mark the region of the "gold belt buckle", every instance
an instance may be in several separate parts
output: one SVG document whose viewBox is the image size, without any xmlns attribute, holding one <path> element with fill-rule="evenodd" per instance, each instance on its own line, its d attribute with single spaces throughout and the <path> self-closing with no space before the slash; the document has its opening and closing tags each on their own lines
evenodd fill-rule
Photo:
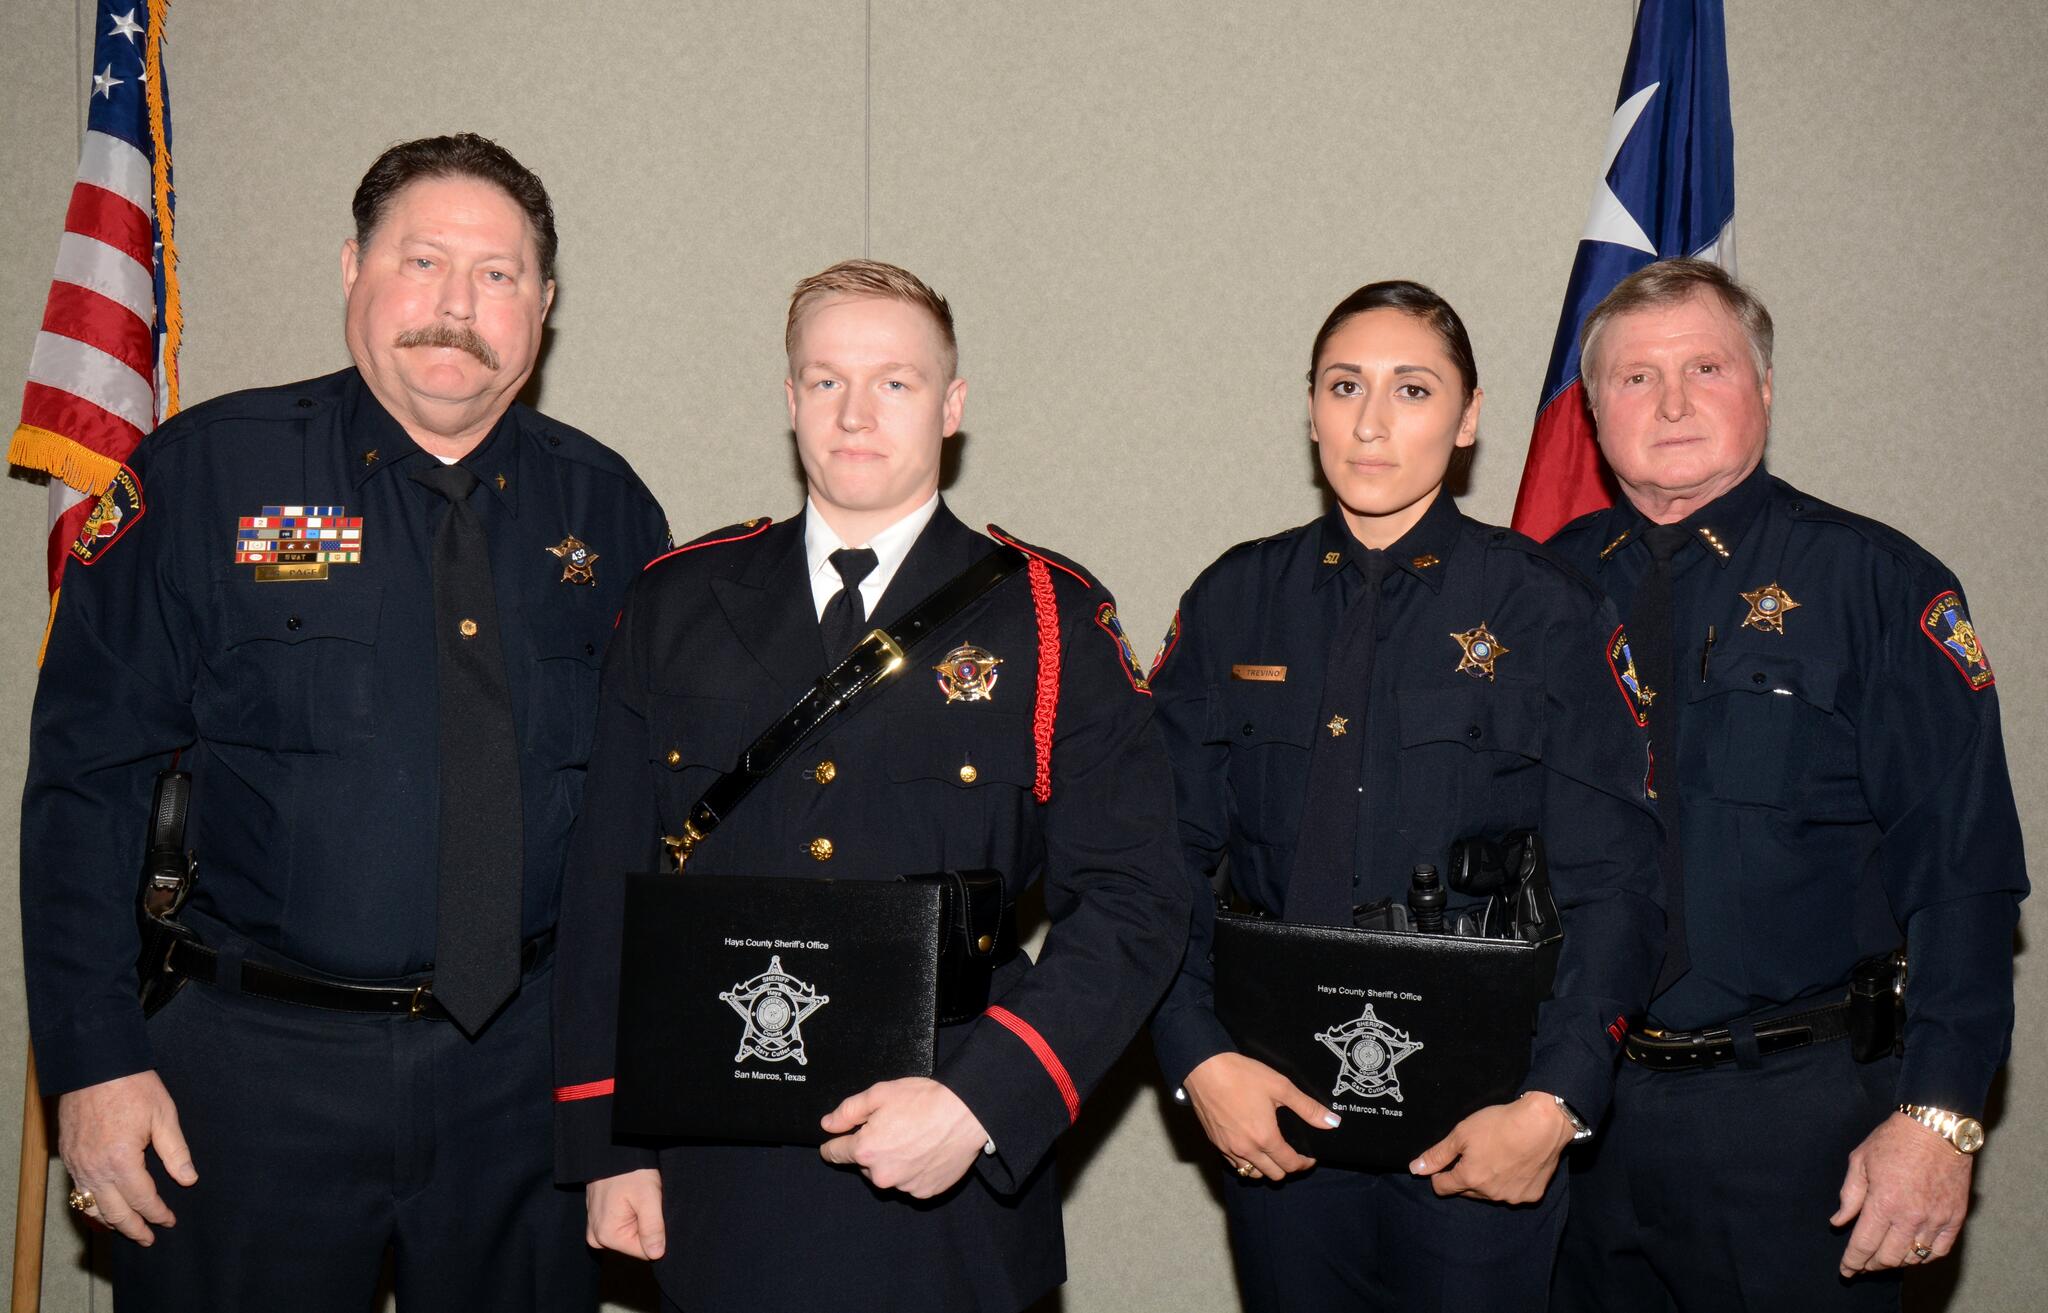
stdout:
<svg viewBox="0 0 2048 1313">
<path fill-rule="evenodd" d="M 424 1015 L 430 993 L 432 981 L 429 979 L 416 986 L 413 991 L 408 1010 L 408 1019 L 418 1019 Z"/>
<path fill-rule="evenodd" d="M 889 659 L 880 674 L 884 677 L 894 674 L 904 664 L 906 657 L 903 649 L 885 630 L 878 628 L 871 631 L 862 642 L 877 644 Z"/>
</svg>

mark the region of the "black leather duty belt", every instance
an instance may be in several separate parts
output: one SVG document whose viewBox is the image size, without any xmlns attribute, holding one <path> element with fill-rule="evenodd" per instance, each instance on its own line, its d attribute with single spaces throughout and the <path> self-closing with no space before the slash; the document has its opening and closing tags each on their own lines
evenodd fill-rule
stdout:
<svg viewBox="0 0 2048 1313">
<path fill-rule="evenodd" d="M 1624 1046 L 1627 1059 L 1647 1069 L 1665 1071 L 1707 1068 L 1738 1060 L 1739 1054 L 1734 1029 L 1726 1026 L 1693 1031 L 1675 1031 L 1648 1027 L 1628 1032 Z M 1817 1044 L 1846 1039 L 1849 1035 L 1849 1008 L 1847 1002 L 1837 1002 L 1744 1024 L 1753 1031 L 1758 1057 L 1766 1057 Z"/>
<path fill-rule="evenodd" d="M 252 996 L 320 1010 L 448 1021 L 450 1016 L 432 993 L 430 978 L 412 986 L 382 986 L 358 984 L 335 978 L 302 974 L 246 960 L 241 963 L 240 992 Z M 218 985 L 220 953 L 191 939 L 175 939 L 163 965 L 166 972 L 207 985 Z M 553 953 L 555 933 L 551 930 L 521 945 L 521 976 L 545 961 Z"/>
</svg>

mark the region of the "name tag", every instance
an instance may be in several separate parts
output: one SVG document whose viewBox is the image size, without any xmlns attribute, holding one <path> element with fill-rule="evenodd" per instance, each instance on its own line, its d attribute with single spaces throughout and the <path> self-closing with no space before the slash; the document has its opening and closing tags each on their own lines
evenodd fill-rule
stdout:
<svg viewBox="0 0 2048 1313">
<path fill-rule="evenodd" d="M 1285 682 L 1287 677 L 1287 667 L 1283 665 L 1234 664 L 1231 668 L 1231 677 L 1236 680 L 1267 682 Z"/>
</svg>

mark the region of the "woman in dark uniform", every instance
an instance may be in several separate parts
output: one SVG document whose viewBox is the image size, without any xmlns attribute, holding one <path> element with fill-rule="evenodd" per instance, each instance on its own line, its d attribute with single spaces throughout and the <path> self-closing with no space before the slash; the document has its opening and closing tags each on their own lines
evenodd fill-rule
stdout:
<svg viewBox="0 0 2048 1313">
<path fill-rule="evenodd" d="M 1174 762 L 1185 867 L 1200 896 L 1185 965 L 1152 1028 L 1163 1068 L 1226 1163 L 1223 1187 L 1245 1305 L 1253 1310 L 1542 1309 L 1564 1204 L 1559 1155 L 1603 1115 L 1625 1025 L 1647 996 L 1661 953 L 1663 917 L 1655 899 L 1657 823 L 1646 796 L 1648 757 L 1624 636 L 1609 603 L 1529 538 L 1464 518 L 1443 485 L 1455 450 L 1473 445 L 1482 402 L 1469 337 L 1453 308 L 1427 286 L 1397 280 L 1363 286 L 1336 307 L 1315 339 L 1310 376 L 1310 433 L 1335 503 L 1320 520 L 1230 549 L 1187 590 L 1152 676 L 1155 707 Z M 1239 1052 L 1212 1007 L 1213 874 L 1227 854 L 1233 891 L 1256 908 L 1289 921 L 1350 925 L 1353 906 L 1406 895 L 1415 865 L 1443 865 L 1456 840 L 1539 831 L 1566 931 L 1552 998 L 1542 1005 L 1521 1097 L 1475 1112 L 1401 1174 L 1316 1167 L 1282 1138 L 1280 1116 L 1334 1127 L 1338 1115 L 1273 1069 Z"/>
</svg>

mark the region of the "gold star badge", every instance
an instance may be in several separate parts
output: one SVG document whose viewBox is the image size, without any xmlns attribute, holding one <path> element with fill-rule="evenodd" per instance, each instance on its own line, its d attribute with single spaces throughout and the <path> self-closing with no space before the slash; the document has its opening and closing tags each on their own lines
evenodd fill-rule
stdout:
<svg viewBox="0 0 2048 1313">
<path fill-rule="evenodd" d="M 543 549 L 564 562 L 564 568 L 560 582 L 578 585 L 595 586 L 594 566 L 600 555 L 590 550 L 588 546 L 572 534 L 564 538 L 560 544 Z"/>
<path fill-rule="evenodd" d="M 1325 727 L 1333 738 L 1343 736 L 1347 731 L 1348 719 L 1340 715 L 1334 715 Z"/>
<path fill-rule="evenodd" d="M 1507 654 L 1510 650 L 1488 631 L 1487 625 L 1483 622 L 1472 629 L 1462 632 L 1454 632 L 1450 636 L 1461 646 L 1462 656 L 1455 670 L 1492 681 L 1495 677 L 1494 664 L 1500 656 Z"/>
<path fill-rule="evenodd" d="M 1784 614 L 1802 605 L 1795 600 L 1774 581 L 1758 589 L 1740 593 L 1749 608 L 1742 626 L 1783 635 L 1784 631 Z"/>
</svg>

